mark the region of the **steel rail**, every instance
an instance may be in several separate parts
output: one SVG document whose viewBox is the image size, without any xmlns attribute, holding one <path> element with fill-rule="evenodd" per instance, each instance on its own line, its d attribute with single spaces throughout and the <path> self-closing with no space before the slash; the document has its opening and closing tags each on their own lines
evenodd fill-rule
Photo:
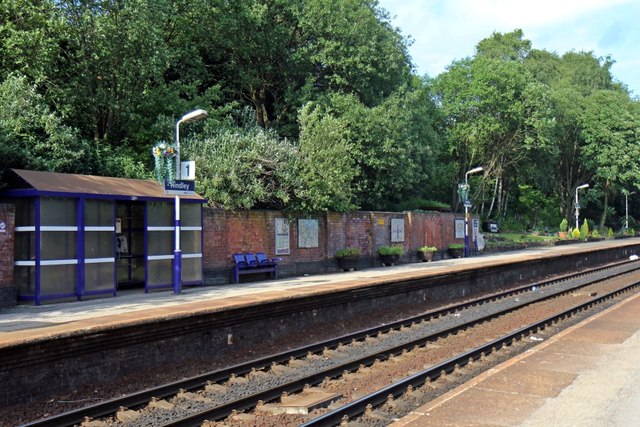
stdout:
<svg viewBox="0 0 640 427">
<path fill-rule="evenodd" d="M 451 373 L 456 369 L 489 354 L 503 347 L 511 345 L 519 337 L 523 337 L 544 329 L 549 325 L 556 323 L 564 318 L 573 316 L 576 312 L 580 312 L 639 286 L 640 282 L 635 283 L 593 299 L 521 328 L 479 347 L 475 348 L 397 382 L 377 391 L 320 416 L 301 425 L 300 427 L 325 427 L 338 425 L 346 418 L 353 419 L 365 413 L 368 407 L 377 407 L 388 401 L 389 397 L 397 398 L 406 392 L 409 387 L 416 388 L 425 384 L 427 380 L 432 381 L 437 379 L 444 373 Z"/>
<path fill-rule="evenodd" d="M 356 341 L 360 341 L 430 319 L 442 316 L 474 306 L 497 300 L 538 287 L 543 287 L 569 280 L 573 280 L 619 268 L 620 270 L 609 276 L 599 278 L 578 286 L 583 286 L 614 277 L 639 269 L 640 265 L 628 261 L 624 261 L 521 286 L 510 290 L 424 313 L 419 315 L 327 340 L 323 342 L 301 347 L 274 355 L 239 364 L 220 370 L 173 382 L 56 415 L 22 425 L 22 427 L 39 427 L 43 426 L 64 427 L 81 423 L 87 418 L 99 418 L 114 414 L 121 408 L 135 408 L 146 404 L 153 398 L 162 399 L 176 395 L 182 390 L 190 391 L 204 387 L 207 383 L 219 383 L 228 380 L 233 374 L 237 376 L 245 375 L 253 371 L 267 368 L 274 364 L 279 364 L 311 354 L 320 354 L 326 349 L 334 349 L 342 345 Z M 267 401 L 279 397 L 282 391 L 295 392 L 303 388 L 309 381 L 300 380 L 277 388 L 277 394 L 274 398 L 269 392 L 261 393 L 238 400 L 235 407 L 227 410 L 225 417 L 232 409 L 243 410 L 255 406 L 259 400 Z M 405 349 L 434 339 L 435 334 L 448 334 L 470 326 L 466 324 L 456 326 L 440 332 L 385 351 L 386 355 L 399 354 Z M 372 363 L 377 359 L 388 357 L 380 353 L 364 359 L 371 359 L 366 363 L 360 361 L 349 363 L 329 371 L 336 370 L 340 374 L 345 370 L 352 370 L 362 364 Z M 211 410 L 210 420 L 219 419 L 230 404 L 226 404 Z M 488 316 L 498 316 L 529 304 L 524 303 Z M 323 372 L 321 380 L 311 384 L 319 383 L 327 376 L 336 377 L 335 373 Z M 537 301 L 554 297 L 558 294 L 550 294 Z M 168 425 L 195 425 L 188 422 L 184 424 L 177 423 Z M 198 418 L 199 414 L 195 414 L 194 419 Z M 255 402 L 248 407 L 249 402 Z"/>
</svg>

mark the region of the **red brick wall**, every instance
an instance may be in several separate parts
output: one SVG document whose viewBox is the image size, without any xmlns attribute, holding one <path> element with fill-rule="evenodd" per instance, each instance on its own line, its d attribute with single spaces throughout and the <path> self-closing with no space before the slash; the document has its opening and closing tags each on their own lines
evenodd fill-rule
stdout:
<svg viewBox="0 0 640 427">
<path fill-rule="evenodd" d="M 4 204 L 0 204 L 0 223 L 4 223 L 4 228 L 0 228 L 0 259 L 2 260 L 0 263 L 0 286 L 6 286 L 13 285 L 14 242 L 14 226 L 15 220 L 14 213 L 14 209 L 12 205 Z"/>
<path fill-rule="evenodd" d="M 358 247 L 364 256 L 376 258 L 378 247 L 391 244 L 391 218 L 405 219 L 405 241 L 397 244 L 404 246 L 407 260 L 413 260 L 418 247 L 426 245 L 433 246 L 444 252 L 450 243 L 463 241 L 455 239 L 454 218 L 463 218 L 463 214 L 441 213 L 423 213 L 369 212 L 359 211 L 346 213 L 328 213 L 306 218 L 314 218 L 318 220 L 318 248 L 298 248 L 298 217 L 290 218 L 290 254 L 281 256 L 284 267 L 299 264 L 314 264 L 323 265 L 330 270 L 336 250 L 347 247 Z M 240 252 L 266 252 L 269 257 L 275 257 L 275 219 L 288 217 L 283 212 L 273 211 L 243 211 L 231 212 L 205 208 L 203 217 L 204 233 L 203 263 L 205 271 L 230 269 L 233 265 L 232 254 Z"/>
<path fill-rule="evenodd" d="M 14 262 L 14 233 L 15 219 L 14 206 L 7 204 L 0 204 L 0 225 L 4 225 L 0 229 L 0 307 L 11 306 L 16 304 L 16 290 L 14 284 L 13 270 Z"/>
</svg>

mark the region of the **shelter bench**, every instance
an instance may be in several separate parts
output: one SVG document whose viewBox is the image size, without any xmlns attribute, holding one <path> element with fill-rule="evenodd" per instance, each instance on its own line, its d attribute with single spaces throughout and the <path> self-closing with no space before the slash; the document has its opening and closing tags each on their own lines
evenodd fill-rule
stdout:
<svg viewBox="0 0 640 427">
<path fill-rule="evenodd" d="M 249 252 L 247 253 L 237 253 L 233 255 L 235 264 L 233 270 L 233 277 L 234 283 L 239 283 L 241 275 L 266 273 L 270 273 L 270 277 L 273 279 L 277 279 L 277 269 L 278 263 L 282 258 L 275 258 L 269 259 L 264 252 L 259 252 L 255 254 Z"/>
</svg>

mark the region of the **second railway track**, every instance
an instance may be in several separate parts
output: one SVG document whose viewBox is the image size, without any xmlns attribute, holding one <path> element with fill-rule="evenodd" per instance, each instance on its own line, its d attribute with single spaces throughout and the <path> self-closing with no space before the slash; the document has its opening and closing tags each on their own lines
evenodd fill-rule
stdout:
<svg viewBox="0 0 640 427">
<path fill-rule="evenodd" d="M 278 400 L 283 393 L 297 393 L 307 385 L 321 384 L 330 389 L 330 378 L 343 378 L 345 373 L 357 372 L 416 349 L 431 345 L 448 336 L 459 336 L 464 342 L 465 329 L 473 328 L 534 303 L 569 294 L 575 299 L 579 290 L 591 300 L 591 294 L 604 292 L 602 284 L 607 282 L 607 278 L 638 275 L 638 263 L 625 262 L 522 287 L 517 289 L 433 311 L 414 317 L 345 336 L 233 367 L 144 391 L 32 423 L 27 425 L 68 425 L 81 424 L 87 417 L 102 419 L 91 424 L 98 425 L 199 425 L 205 420 L 216 420 L 257 406 L 264 412 L 264 403 Z M 257 425 L 256 418 L 248 418 L 248 425 Z M 259 425 L 279 425 L 269 424 L 266 415 Z M 598 282 L 598 291 L 586 289 Z M 303 416 L 298 418 L 299 424 L 308 420 Z"/>
</svg>

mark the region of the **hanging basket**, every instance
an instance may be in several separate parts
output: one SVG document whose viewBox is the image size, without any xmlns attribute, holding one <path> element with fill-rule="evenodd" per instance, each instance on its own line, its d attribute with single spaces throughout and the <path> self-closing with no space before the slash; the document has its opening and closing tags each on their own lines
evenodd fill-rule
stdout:
<svg viewBox="0 0 640 427">
<path fill-rule="evenodd" d="M 153 147 L 152 151 L 155 163 L 154 171 L 156 176 L 156 179 L 161 182 L 168 181 L 175 181 L 176 164 L 178 152 L 177 147 L 173 144 L 162 141 Z"/>
</svg>

